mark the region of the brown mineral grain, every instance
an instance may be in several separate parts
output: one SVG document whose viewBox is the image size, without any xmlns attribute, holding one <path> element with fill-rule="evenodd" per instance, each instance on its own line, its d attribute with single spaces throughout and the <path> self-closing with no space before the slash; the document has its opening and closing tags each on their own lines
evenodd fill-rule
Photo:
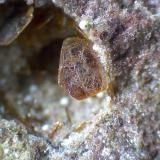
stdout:
<svg viewBox="0 0 160 160">
<path fill-rule="evenodd" d="M 73 97 L 80 100 L 94 95 L 99 92 L 103 90 L 104 88 L 102 77 L 102 67 L 101 67 L 99 59 L 94 51 L 93 52 L 92 46 L 88 41 L 83 39 L 77 38 L 67 38 L 63 43 L 60 58 L 59 74 L 58 81 L 59 85 L 61 86 Z"/>
</svg>

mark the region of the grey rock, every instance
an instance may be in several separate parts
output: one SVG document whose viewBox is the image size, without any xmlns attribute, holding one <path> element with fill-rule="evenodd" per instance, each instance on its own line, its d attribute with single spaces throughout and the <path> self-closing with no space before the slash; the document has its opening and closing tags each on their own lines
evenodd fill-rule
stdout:
<svg viewBox="0 0 160 160">
<path fill-rule="evenodd" d="M 160 153 L 160 26 L 160 21 L 159 14 L 160 2 L 156 1 L 132 0 L 128 1 L 124 0 L 119 1 L 115 0 L 74 0 L 54 0 L 53 3 L 64 10 L 64 12 L 73 18 L 77 25 L 93 43 L 94 49 L 101 58 L 108 77 L 107 81 L 114 87 L 115 91 L 111 97 L 105 93 L 101 98 L 95 97 L 83 102 L 78 102 L 65 96 L 70 100 L 63 99 L 59 101 L 64 95 L 55 84 L 50 77 L 50 73 L 45 74 L 46 79 L 43 79 L 43 83 L 39 83 L 31 73 L 31 79 L 26 82 L 21 90 L 16 90 L 20 83 L 17 79 L 17 74 L 24 69 L 28 71 L 27 59 L 23 55 L 18 42 L 8 48 L 0 48 L 1 53 L 0 57 L 1 63 L 1 79 L 0 83 L 2 92 L 1 103 L 1 116 L 6 119 L 16 119 L 24 123 L 21 125 L 17 122 L 2 120 L 0 122 L 0 156 L 4 159 L 16 159 L 16 155 L 20 159 L 41 159 L 88 160 L 127 160 L 158 160 Z M 30 126 L 25 123 L 26 122 L 22 117 L 28 113 L 32 113 L 31 118 L 36 117 L 34 123 L 36 129 L 29 134 Z M 57 130 L 52 126 L 52 122 L 56 122 L 60 117 L 63 124 L 61 129 Z M 66 117 L 65 106 L 71 110 L 72 116 L 72 126 Z M 4 105 L 16 107 L 16 113 L 6 113 Z M 49 127 L 49 131 L 53 130 L 57 133 L 52 132 L 51 137 L 47 137 L 47 133 L 42 133 L 46 126 Z M 77 127 L 78 122 L 82 122 L 86 122 L 84 126 Z M 47 119 L 45 119 L 46 109 L 50 110 Z M 6 58 L 2 53 L 7 53 L 8 57 Z M 39 105 L 34 104 L 36 98 Z M 29 86 L 33 86 L 29 91 Z M 36 135 L 41 133 L 41 137 Z M 11 85 L 13 81 L 15 85 Z M 42 116 L 44 118 L 41 123 Z M 26 97 L 25 101 L 22 100 Z"/>
</svg>

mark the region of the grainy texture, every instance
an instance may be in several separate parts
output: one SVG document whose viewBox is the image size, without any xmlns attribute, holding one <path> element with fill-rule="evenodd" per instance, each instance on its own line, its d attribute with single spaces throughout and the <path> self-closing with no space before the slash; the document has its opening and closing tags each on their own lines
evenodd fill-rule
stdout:
<svg viewBox="0 0 160 160">
<path fill-rule="evenodd" d="M 115 95 L 111 98 L 105 94 L 99 94 L 95 97 L 78 102 L 65 95 L 55 83 L 52 78 L 53 74 L 45 65 L 35 66 L 38 55 L 45 55 L 40 52 L 42 48 L 44 53 L 51 51 L 51 45 L 55 53 L 57 53 L 53 44 L 47 45 L 53 34 L 48 34 L 48 28 L 53 31 L 53 26 L 48 25 L 47 31 L 43 30 L 37 31 L 34 37 L 38 37 L 35 44 L 32 37 L 30 41 L 17 41 L 11 46 L 7 48 L 0 47 L 0 62 L 1 71 L 0 90 L 1 98 L 0 112 L 2 117 L 8 120 L 1 120 L 0 125 L 2 129 L 2 135 L 0 149 L 0 157 L 14 159 L 13 150 L 19 155 L 18 159 L 22 159 L 23 153 L 27 153 L 26 159 L 48 159 L 57 160 L 61 159 L 66 160 L 143 160 L 160 160 L 160 15 L 160 1 L 139 0 L 52 0 L 53 3 L 63 9 L 65 13 L 72 17 L 80 28 L 93 44 L 93 49 L 100 58 L 102 64 L 106 71 L 107 82 L 112 82 L 116 89 Z M 14 139 L 14 135 L 18 135 L 16 130 L 21 130 L 22 138 L 20 144 L 25 144 L 28 146 L 16 147 L 20 140 Z M 20 121 L 26 126 L 27 130 L 23 128 L 19 129 L 18 122 L 8 121 L 13 118 Z M 65 29 L 63 33 L 55 30 L 55 37 L 57 37 L 66 38 L 63 34 L 67 32 Z M 37 138 L 37 134 L 47 137 L 45 141 L 44 138 Z M 32 55 L 28 62 L 27 55 Z M 27 37 L 24 32 L 23 39 Z M 66 24 L 65 20 L 60 24 Z M 47 136 L 49 131 L 50 138 Z M 25 33 L 31 33 L 30 30 Z M 20 47 L 23 43 L 23 48 Z"/>
<path fill-rule="evenodd" d="M 85 39 L 75 38 L 67 38 L 63 43 L 61 51 L 59 69 L 59 73 L 58 82 L 61 87 L 62 87 L 73 97 L 80 100 L 92 96 L 96 95 L 100 91 L 104 90 L 103 78 L 102 74 L 106 74 L 102 72 L 102 66 L 101 66 L 99 57 L 97 56 L 95 52 L 92 48 L 92 44 L 86 40 Z"/>
</svg>

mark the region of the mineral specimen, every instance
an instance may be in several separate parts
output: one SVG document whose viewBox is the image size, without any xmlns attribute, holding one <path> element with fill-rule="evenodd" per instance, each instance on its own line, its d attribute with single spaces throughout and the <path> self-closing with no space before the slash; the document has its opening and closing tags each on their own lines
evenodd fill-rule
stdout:
<svg viewBox="0 0 160 160">
<path fill-rule="evenodd" d="M 92 46 L 87 40 L 78 38 L 67 38 L 63 43 L 60 59 L 59 73 L 58 82 L 60 86 L 64 87 L 65 90 L 73 97 L 80 100 L 86 98 L 90 96 L 92 96 L 101 91 L 104 90 L 104 86 L 102 72 L 103 71 L 100 62 L 99 58 L 94 51 L 93 52 Z"/>
<path fill-rule="evenodd" d="M 32 4 L 34 8 L 34 17 L 32 21 L 17 39 L 15 39 L 14 43 L 6 47 L 0 46 L 0 119 L 0 140 L 0 159 L 39 160 L 37 159 L 52 160 L 160 160 L 160 13 L 160 0 L 52 0 L 52 2 L 48 0 L 27 0 L 23 2 L 20 0 L 5 0 L 0 6 L 0 26 L 3 26 L 6 15 L 10 13 L 9 9 L 22 3 L 25 9 L 28 5 Z M 93 52 L 97 57 L 101 58 L 97 61 L 102 64 L 104 70 L 102 76 L 108 77 L 107 82 L 112 82 L 116 88 L 115 94 L 111 97 L 108 95 L 108 91 L 99 93 L 94 97 L 90 97 L 84 100 L 78 101 L 64 93 L 57 83 L 57 75 L 60 49 L 63 41 L 66 37 L 74 37 L 78 35 L 74 32 L 67 14 L 73 19 L 75 24 L 80 27 L 87 41 L 81 48 L 85 47 L 89 40 L 92 45 Z M 60 11 L 60 8 L 66 12 Z"/>
</svg>

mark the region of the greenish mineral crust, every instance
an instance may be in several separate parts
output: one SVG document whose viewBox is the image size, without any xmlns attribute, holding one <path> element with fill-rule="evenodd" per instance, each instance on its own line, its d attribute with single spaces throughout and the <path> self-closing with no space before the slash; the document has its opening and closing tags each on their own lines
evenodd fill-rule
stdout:
<svg viewBox="0 0 160 160">
<path fill-rule="evenodd" d="M 6 17 L 12 12 L 12 5 L 17 6 L 19 4 L 25 8 L 28 6 L 34 6 L 34 13 L 32 21 L 10 46 L 0 46 L 0 159 L 9 160 L 40 160 L 134 160 L 160 160 L 160 1 L 154 0 L 64 0 L 25 0 L 21 5 L 22 1 L 14 0 L 10 2 L 7 0 L 0 0 L 0 14 L 0 26 L 3 26 Z M 59 59 L 59 55 L 63 40 L 68 37 L 78 36 L 77 31 L 79 27 L 84 34 L 93 44 L 93 48 L 99 57 L 101 62 L 106 70 L 107 80 L 113 83 L 116 90 L 115 95 L 111 98 L 105 93 L 100 93 L 95 96 L 82 101 L 76 101 L 63 92 L 57 84 L 57 75 Z M 64 10 L 65 14 L 61 11 Z"/>
</svg>

